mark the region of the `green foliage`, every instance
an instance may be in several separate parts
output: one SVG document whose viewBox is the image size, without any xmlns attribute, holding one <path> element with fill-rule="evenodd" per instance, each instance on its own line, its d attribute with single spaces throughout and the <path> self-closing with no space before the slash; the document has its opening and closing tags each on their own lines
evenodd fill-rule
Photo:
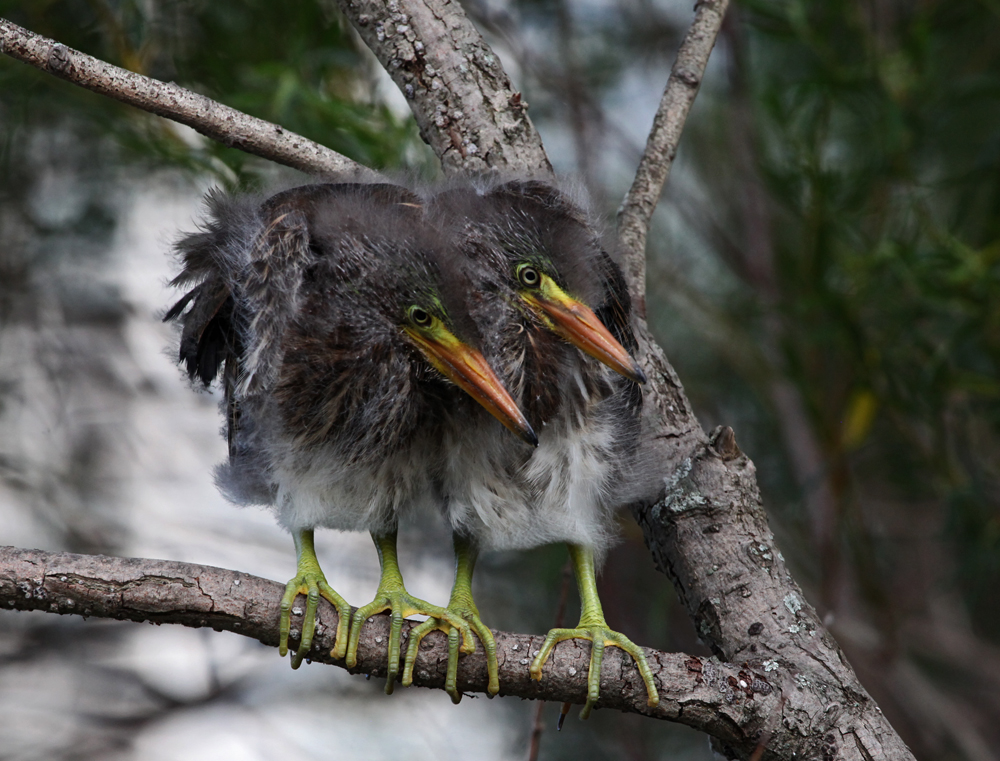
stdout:
<svg viewBox="0 0 1000 761">
<path fill-rule="evenodd" d="M 207 0 L 160 0 L 151 4 L 127 0 L 0 0 L 0 15 L 39 33 L 129 70 L 180 84 L 254 116 L 272 121 L 374 168 L 430 165 L 412 119 L 401 120 L 372 96 L 374 74 L 364 63 L 358 45 L 330 2 L 283 4 L 263 2 L 220 3 Z M 26 129 L 35 124 L 75 121 L 89 123 L 98 134 L 109 134 L 126 150 L 123 157 L 153 166 L 177 166 L 197 172 L 209 171 L 227 184 L 254 183 L 254 161 L 241 152 L 193 136 L 184 128 L 92 94 L 11 61 L 0 61 L 4 112 L 23 115 Z"/>
<path fill-rule="evenodd" d="M 1000 126 L 1000 17 L 990 4 L 936 2 L 863 4 L 853 0 L 764 2 L 743 2 L 748 23 L 743 94 L 754 121 L 754 165 L 766 188 L 772 247 L 780 368 L 799 388 L 831 469 L 842 468 L 841 510 L 847 511 L 890 483 L 900 499 L 935 493 L 943 502 L 963 587 L 983 629 L 1000 637 L 1000 620 L 984 599 L 1000 582 Z"/>
</svg>

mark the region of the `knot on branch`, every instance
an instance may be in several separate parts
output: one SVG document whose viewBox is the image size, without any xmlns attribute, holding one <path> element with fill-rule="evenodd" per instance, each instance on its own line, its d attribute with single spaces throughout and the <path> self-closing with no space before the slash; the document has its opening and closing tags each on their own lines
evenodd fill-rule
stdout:
<svg viewBox="0 0 1000 761">
<path fill-rule="evenodd" d="M 48 66 L 53 73 L 60 74 L 67 72 L 71 67 L 72 63 L 71 52 L 67 46 L 58 43 L 52 46 L 48 56 Z"/>
<path fill-rule="evenodd" d="M 743 455 L 735 439 L 735 434 L 732 428 L 728 426 L 718 426 L 711 433 L 709 439 L 709 449 L 725 461 L 729 461 L 737 459 Z"/>
</svg>

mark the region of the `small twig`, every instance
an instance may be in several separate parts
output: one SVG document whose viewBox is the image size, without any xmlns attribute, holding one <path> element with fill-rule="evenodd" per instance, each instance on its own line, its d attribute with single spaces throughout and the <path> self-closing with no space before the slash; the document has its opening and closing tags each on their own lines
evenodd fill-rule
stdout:
<svg viewBox="0 0 1000 761">
<path fill-rule="evenodd" d="M 707 63 L 722 24 L 729 0 L 700 0 L 696 6 L 695 19 L 684 38 L 666 86 L 633 183 L 618 213 L 618 233 L 623 262 L 634 304 L 640 316 L 645 317 L 645 245 L 651 219 L 672 165 L 687 116 L 700 87 Z"/>
<path fill-rule="evenodd" d="M 562 571 L 562 580 L 559 599 L 553 628 L 563 628 L 565 612 L 572 576 L 572 563 L 568 560 Z M 546 703 L 540 700 L 536 708 L 527 759 L 531 761 L 537 761 L 540 745 L 541 736 L 544 731 L 543 714 Z"/>
<path fill-rule="evenodd" d="M 112 65 L 27 30 L 5 19 L 0 19 L 0 52 L 79 86 L 157 115 L 181 123 L 218 142 L 311 174 L 361 178 L 377 176 L 373 171 L 332 150 L 272 123 L 248 115 L 172 83 L 165 83 Z"/>
</svg>

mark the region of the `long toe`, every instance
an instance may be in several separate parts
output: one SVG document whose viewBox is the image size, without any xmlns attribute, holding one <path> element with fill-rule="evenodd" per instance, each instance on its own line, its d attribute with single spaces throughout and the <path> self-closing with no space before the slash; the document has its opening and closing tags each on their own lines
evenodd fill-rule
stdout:
<svg viewBox="0 0 1000 761">
<path fill-rule="evenodd" d="M 292 617 L 299 615 L 302 611 L 294 604 L 300 595 L 305 596 L 305 608 L 301 628 L 298 633 L 299 645 L 292 658 L 292 668 L 298 668 L 311 649 L 315 633 L 319 597 L 325 598 L 337 609 L 339 618 L 334 648 L 331 654 L 335 657 L 342 657 L 342 651 L 346 645 L 346 624 L 350 611 L 350 605 L 330 587 L 321 573 L 301 572 L 287 583 L 280 607 L 279 632 L 279 653 L 284 657 L 288 652 L 289 640 L 294 634 L 291 627 Z"/>
<path fill-rule="evenodd" d="M 387 647 L 387 677 L 386 692 L 391 695 L 395 680 L 399 673 L 401 632 L 403 619 L 417 614 L 427 616 L 429 620 L 412 631 L 403 670 L 403 686 L 409 686 L 412 682 L 412 671 L 420 641 L 431 631 L 440 628 L 436 623 L 426 626 L 429 621 L 441 621 L 449 628 L 455 628 L 460 634 L 463 652 L 475 651 L 475 643 L 469 623 L 453 612 L 414 597 L 406 592 L 393 590 L 379 594 L 373 602 L 357 610 L 353 616 L 347 651 L 347 666 L 354 667 L 357 662 L 357 651 L 362 627 L 367 618 L 387 610 L 391 612 L 390 638 Z"/>
<path fill-rule="evenodd" d="M 440 631 L 446 634 L 448 639 L 448 661 L 445 688 L 455 704 L 459 703 L 462 695 L 457 686 L 457 672 L 460 653 L 469 653 L 465 640 L 465 630 L 474 631 L 482 644 L 487 656 L 488 682 L 487 690 L 491 697 L 499 692 L 498 669 L 495 640 L 490 629 L 483 624 L 476 611 L 462 607 L 450 606 L 447 610 L 448 618 L 430 618 L 413 629 L 410 633 L 402 680 L 404 687 L 412 684 L 413 671 L 421 643 L 427 635 L 434 631 Z M 450 622 L 456 619 L 462 623 L 463 627 L 456 627 Z"/>
<path fill-rule="evenodd" d="M 554 629 L 549 632 L 530 669 L 531 678 L 541 680 L 544 665 L 556 645 L 560 642 L 572 639 L 586 640 L 592 642 L 591 657 L 587 680 L 587 697 L 585 705 L 580 714 L 581 719 L 587 719 L 600 698 L 600 679 L 605 647 L 617 647 L 623 650 L 633 658 L 639 670 L 647 691 L 647 706 L 653 707 L 659 704 L 658 692 L 643 649 L 636 645 L 624 635 L 606 627 L 589 625 L 573 629 Z"/>
</svg>

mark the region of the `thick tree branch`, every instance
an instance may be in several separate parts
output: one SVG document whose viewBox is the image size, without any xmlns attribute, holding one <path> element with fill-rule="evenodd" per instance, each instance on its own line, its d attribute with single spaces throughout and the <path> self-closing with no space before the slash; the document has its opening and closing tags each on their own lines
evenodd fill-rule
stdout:
<svg viewBox="0 0 1000 761">
<path fill-rule="evenodd" d="M 151 113 L 179 122 L 218 142 L 311 174 L 362 177 L 375 177 L 373 171 L 334 151 L 274 124 L 248 115 L 172 83 L 165 83 L 112 65 L 27 30 L 5 19 L 0 19 L 0 52 L 72 83 Z"/>
<path fill-rule="evenodd" d="M 702 81 L 709 57 L 719 33 L 729 0 L 698 0 L 695 18 L 682 43 L 666 86 L 632 185 L 618 213 L 618 227 L 619 245 L 634 304 L 640 316 L 645 316 L 645 244 L 652 216 L 676 154 L 683 128 Z"/>
<path fill-rule="evenodd" d="M 496 169 L 541 175 L 550 174 L 552 170 L 519 92 L 515 92 L 499 60 L 475 29 L 456 0 L 338 0 L 344 12 L 408 99 L 422 134 L 442 162 L 445 172 L 480 172 Z"/>
<path fill-rule="evenodd" d="M 276 647 L 283 585 L 235 571 L 178 562 L 55 553 L 0 546 L 0 608 L 44 611 L 159 624 L 173 623 L 233 632 Z M 779 709 L 780 699 L 771 684 L 778 674 L 691 656 L 646 650 L 662 699 L 656 709 L 646 707 L 646 691 L 633 662 L 614 647 L 606 650 L 603 674 L 608 678 L 598 706 L 685 723 L 729 743 L 744 745 L 754 742 L 770 726 Z M 541 682 L 532 681 L 528 672 L 532 654 L 541 646 L 544 636 L 496 632 L 502 696 L 584 704 L 590 646 L 568 641 L 556 647 Z M 358 652 L 358 666 L 350 671 L 385 678 L 389 617 L 383 614 L 372 617 L 363 629 Z M 431 634 L 422 644 L 414 672 L 415 685 L 443 690 L 447 663 L 446 636 Z M 346 668 L 343 662 L 329 658 L 337 623 L 337 612 L 323 600 L 311 660 Z M 488 677 L 482 648 L 460 660 L 457 684 L 462 691 L 485 693 Z"/>
</svg>

